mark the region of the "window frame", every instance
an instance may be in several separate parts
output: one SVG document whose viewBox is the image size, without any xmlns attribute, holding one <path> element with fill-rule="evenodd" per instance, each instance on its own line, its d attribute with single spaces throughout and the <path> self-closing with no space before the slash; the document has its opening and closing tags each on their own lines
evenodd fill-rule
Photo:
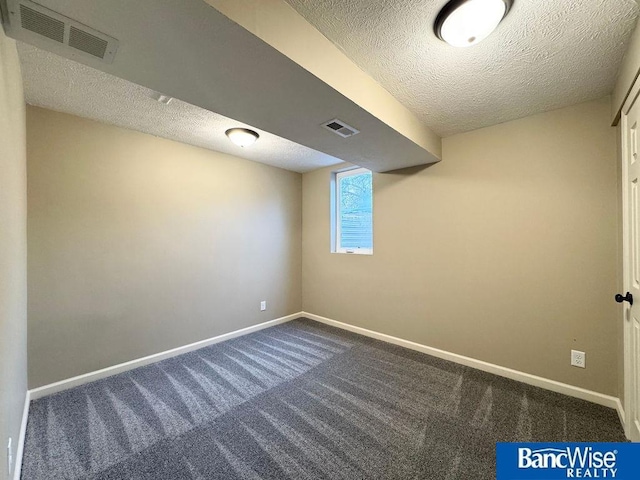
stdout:
<svg viewBox="0 0 640 480">
<path fill-rule="evenodd" d="M 373 172 L 363 167 L 354 167 L 346 169 L 332 172 L 331 192 L 331 231 L 332 235 L 331 248 L 332 253 L 355 255 L 373 255 L 373 184 L 372 185 L 372 197 L 371 248 L 351 247 L 347 248 L 340 245 L 340 207 L 341 193 L 339 188 L 341 179 L 352 176 L 360 175 L 364 173 L 371 174 L 373 182 Z"/>
</svg>

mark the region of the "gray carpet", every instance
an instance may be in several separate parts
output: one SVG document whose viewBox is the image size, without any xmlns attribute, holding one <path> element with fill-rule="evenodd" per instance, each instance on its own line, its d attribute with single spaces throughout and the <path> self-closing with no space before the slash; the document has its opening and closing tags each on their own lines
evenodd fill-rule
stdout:
<svg viewBox="0 0 640 480">
<path fill-rule="evenodd" d="M 23 465 L 23 480 L 66 479 L 147 479 L 151 480 L 208 479 L 495 479 L 495 442 L 500 441 L 625 441 L 615 411 L 488 374 L 326 326 L 306 319 L 301 319 L 44 398 L 31 403 Z"/>
</svg>

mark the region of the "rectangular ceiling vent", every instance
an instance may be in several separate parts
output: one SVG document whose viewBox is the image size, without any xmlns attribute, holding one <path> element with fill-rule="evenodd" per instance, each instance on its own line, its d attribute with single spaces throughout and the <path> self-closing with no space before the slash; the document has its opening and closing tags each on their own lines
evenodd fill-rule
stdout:
<svg viewBox="0 0 640 480">
<path fill-rule="evenodd" d="M 100 60 L 107 63 L 112 63 L 118 47 L 118 43 L 116 39 L 72 19 L 44 7 L 29 0 L 6 0 L 6 4 L 0 0 L 0 4 L 3 9 L 2 13 L 6 34 L 13 38 L 66 57 L 76 60 L 78 56 Z"/>
<path fill-rule="evenodd" d="M 361 132 L 360 131 L 348 125 L 344 122 L 338 119 L 334 119 L 329 121 L 322 124 L 323 127 L 336 134 L 344 138 L 348 138 L 357 134 Z"/>
<path fill-rule="evenodd" d="M 69 45 L 72 47 L 99 58 L 103 59 L 107 51 L 108 41 L 72 25 L 70 26 Z"/>
<path fill-rule="evenodd" d="M 60 21 L 22 4 L 20 6 L 21 28 L 31 31 L 56 41 L 60 43 L 64 43 L 64 36 L 65 26 L 64 22 Z"/>
</svg>

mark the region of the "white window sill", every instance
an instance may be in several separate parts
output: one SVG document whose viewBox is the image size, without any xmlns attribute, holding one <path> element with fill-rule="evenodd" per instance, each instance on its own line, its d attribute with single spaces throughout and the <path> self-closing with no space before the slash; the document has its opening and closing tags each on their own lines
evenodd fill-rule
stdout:
<svg viewBox="0 0 640 480">
<path fill-rule="evenodd" d="M 372 256 L 373 254 L 373 250 L 371 249 L 342 249 L 340 250 L 336 250 L 331 253 L 335 253 L 338 254 L 355 255 L 367 255 Z"/>
</svg>

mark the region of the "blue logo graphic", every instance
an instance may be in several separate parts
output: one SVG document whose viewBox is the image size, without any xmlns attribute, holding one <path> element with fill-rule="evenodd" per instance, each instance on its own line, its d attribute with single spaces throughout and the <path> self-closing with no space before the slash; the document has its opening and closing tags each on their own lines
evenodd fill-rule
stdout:
<svg viewBox="0 0 640 480">
<path fill-rule="evenodd" d="M 497 480 L 561 480 L 579 478 L 600 479 L 635 480 L 640 479 L 640 444 L 624 443 L 497 443 Z"/>
</svg>

